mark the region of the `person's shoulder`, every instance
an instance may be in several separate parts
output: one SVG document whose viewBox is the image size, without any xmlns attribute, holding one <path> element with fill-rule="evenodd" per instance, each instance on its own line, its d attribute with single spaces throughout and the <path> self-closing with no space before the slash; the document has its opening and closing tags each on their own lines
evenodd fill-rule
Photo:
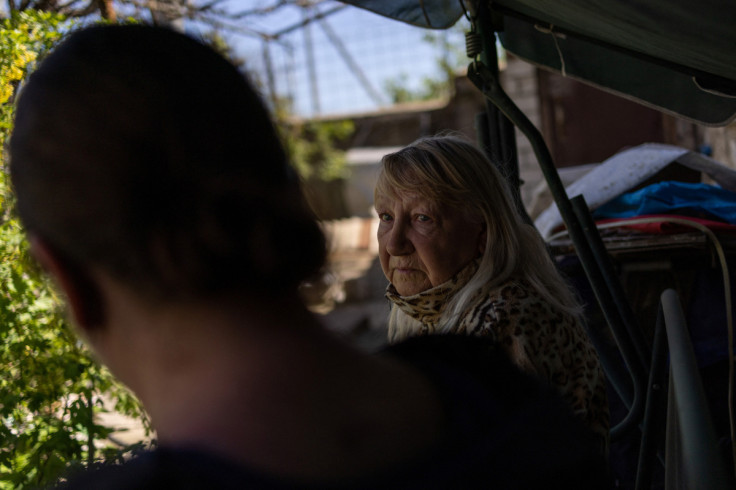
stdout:
<svg viewBox="0 0 736 490">
<path fill-rule="evenodd" d="M 460 396 L 453 388 L 460 379 L 478 393 L 470 394 L 474 398 L 481 393 L 492 398 L 493 402 L 511 407 L 535 398 L 551 399 L 551 403 L 556 403 L 556 394 L 544 384 L 525 374 L 516 366 L 511 363 L 506 355 L 494 340 L 483 337 L 456 335 L 432 335 L 414 337 L 387 347 L 383 353 L 412 364 L 422 371 L 433 380 L 441 391 L 448 389 L 452 392 L 452 396 Z"/>
<path fill-rule="evenodd" d="M 526 324 L 538 322 L 545 319 L 555 318 L 557 323 L 563 323 L 574 324 L 578 322 L 573 315 L 562 310 L 553 304 L 532 285 L 527 279 L 516 277 L 508 280 L 492 288 L 486 297 L 486 301 L 492 304 L 496 317 L 504 320 L 504 324 L 515 327 L 522 327 Z M 541 334 L 542 330 L 533 328 L 526 331 L 527 335 Z"/>
<path fill-rule="evenodd" d="M 495 366 L 502 371 L 517 371 L 515 367 L 509 363 L 494 341 L 488 338 L 460 335 L 446 334 L 442 335 L 414 336 L 398 343 L 385 347 L 381 354 L 392 356 L 424 368 L 444 366 L 446 368 L 458 369 L 471 374 L 476 375 L 486 369 Z"/>
<path fill-rule="evenodd" d="M 535 304 L 540 297 L 532 286 L 523 278 L 513 277 L 501 282 L 493 285 L 489 284 L 485 286 L 483 293 L 475 301 L 480 305 L 487 305 L 493 309 L 495 316 L 504 317 L 509 315 L 513 312 L 518 313 L 527 309 Z M 482 306 L 475 309 L 483 310 Z"/>
<path fill-rule="evenodd" d="M 489 339 L 455 335 L 414 337 L 388 348 L 386 352 L 418 367 L 434 382 L 444 400 L 450 426 L 456 435 L 451 446 L 464 461 L 477 461 L 479 466 L 469 465 L 465 470 L 467 478 L 482 477 L 494 482 L 494 488 L 548 488 L 549 482 L 555 480 L 564 488 L 606 488 L 606 463 L 598 452 L 593 434 L 577 420 L 557 393 L 539 380 L 519 371 Z"/>
</svg>

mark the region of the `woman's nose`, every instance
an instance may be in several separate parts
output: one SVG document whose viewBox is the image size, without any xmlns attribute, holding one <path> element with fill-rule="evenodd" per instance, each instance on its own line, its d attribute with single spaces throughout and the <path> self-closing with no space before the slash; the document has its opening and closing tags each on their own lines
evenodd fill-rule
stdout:
<svg viewBox="0 0 736 490">
<path fill-rule="evenodd" d="M 392 228 L 387 241 L 386 250 L 390 255 L 397 256 L 410 254 L 414 250 L 413 245 L 407 234 L 407 230 L 403 223 L 397 220 Z"/>
</svg>

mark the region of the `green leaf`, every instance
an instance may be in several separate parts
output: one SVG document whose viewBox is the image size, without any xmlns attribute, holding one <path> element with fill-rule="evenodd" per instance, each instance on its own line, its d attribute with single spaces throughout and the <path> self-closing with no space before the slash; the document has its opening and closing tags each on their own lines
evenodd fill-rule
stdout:
<svg viewBox="0 0 736 490">
<path fill-rule="evenodd" d="M 135 448 L 107 451 L 105 439 L 113 430 L 96 422 L 97 400 L 103 395 L 114 402 L 117 410 L 128 416 L 140 418 L 146 428 L 150 424 L 138 400 L 114 380 L 109 371 L 97 364 L 82 343 L 76 338 L 67 322 L 58 297 L 29 255 L 22 229 L 12 208 L 14 200 L 5 171 L 6 167 L 3 154 L 0 169 L 0 366 L 4 367 L 0 381 L 0 490 L 45 487 L 53 485 L 68 468 L 84 466 L 90 458 L 87 442 L 91 435 L 101 450 L 92 455 L 95 462 L 119 462 Z M 46 12 L 14 11 L 8 18 L 0 19 L 0 87 L 10 89 L 8 100 L 0 99 L 0 149 L 12 130 L 13 100 L 18 82 L 27 75 L 34 65 L 73 25 L 59 15 Z"/>
</svg>

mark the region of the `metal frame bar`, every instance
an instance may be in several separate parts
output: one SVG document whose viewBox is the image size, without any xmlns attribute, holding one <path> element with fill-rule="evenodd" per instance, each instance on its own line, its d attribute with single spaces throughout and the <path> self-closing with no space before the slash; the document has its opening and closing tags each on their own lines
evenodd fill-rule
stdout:
<svg viewBox="0 0 736 490">
<path fill-rule="evenodd" d="M 619 348 L 633 385 L 633 392 L 627 416 L 611 429 L 611 438 L 615 440 L 638 426 L 644 413 L 648 367 L 649 362 L 644 340 L 622 288 L 588 207 L 582 195 L 578 195 L 570 200 L 573 211 L 581 227 L 583 236 L 590 250 L 594 263 L 589 266 L 595 276 L 596 284 L 588 276 L 605 317 Z M 616 363 L 603 356 L 603 362 L 609 379 L 621 397 L 621 390 L 626 388 Z M 596 332 L 593 337 L 602 335 Z"/>
<path fill-rule="evenodd" d="M 633 358 L 635 353 L 640 368 L 644 369 L 650 363 L 650 353 L 647 348 L 647 342 L 637 321 L 628 299 L 619 280 L 611 259 L 595 224 L 583 195 L 578 195 L 571 199 L 573 210 L 582 227 L 584 236 L 591 247 L 591 251 L 596 263 L 602 274 L 603 279 L 617 310 L 620 324 L 617 330 L 628 334 L 631 352 Z"/>
<path fill-rule="evenodd" d="M 611 430 L 611 438 L 615 440 L 638 425 L 643 414 L 648 358 L 645 345 L 641 345 L 638 337 L 630 335 L 636 328 L 624 321 L 627 317 L 611 291 L 610 285 L 618 281 L 611 273 L 613 267 L 601 266 L 601 258 L 608 255 L 601 240 L 590 240 L 594 227 L 586 233 L 577 214 L 590 216 L 586 213 L 576 212 L 571 201 L 567 195 L 548 148 L 540 132 L 506 94 L 500 84 L 494 42 L 492 46 L 493 56 L 485 55 L 487 59 L 497 64 L 491 67 L 482 62 L 475 61 L 468 67 L 468 77 L 500 112 L 527 137 L 537 158 L 540 167 L 565 224 L 582 266 L 621 352 L 633 382 L 633 391 L 620 369 L 603 356 L 604 368 L 611 376 L 614 387 L 624 403 L 630 410 L 626 418 Z M 490 40 L 495 38 L 495 26 L 490 20 L 492 14 L 485 2 L 480 2 L 476 27 L 484 43 L 484 51 L 492 50 Z M 588 333 L 598 347 L 604 344 L 603 334 L 589 327 Z"/>
<path fill-rule="evenodd" d="M 502 89 L 498 80 L 483 64 L 473 63 L 468 67 L 468 76 L 482 91 L 487 98 L 527 136 L 534 150 L 546 180 L 568 230 L 569 234 L 590 284 L 619 345 L 621 351 L 634 379 L 634 394 L 623 386 L 613 385 L 628 408 L 637 407 L 636 412 L 625 420 L 626 424 L 612 430 L 611 437 L 615 439 L 637 424 L 636 416 L 641 414 L 643 403 L 643 393 L 641 389 L 644 381 L 642 364 L 638 358 L 637 349 L 631 347 L 633 341 L 625 340 L 629 339 L 627 330 L 620 319 L 620 315 L 607 284 L 614 278 L 606 278 L 598 266 L 590 244 L 567 196 L 563 185 L 541 134 Z M 592 336 L 600 335 L 590 328 L 588 333 Z"/>
<path fill-rule="evenodd" d="M 527 223 L 532 224 L 532 220 L 528 215 L 522 201 L 520 190 L 522 183 L 520 178 L 518 156 L 514 124 L 487 98 L 485 116 L 476 118 L 477 130 L 481 137 L 482 147 L 491 162 L 498 167 L 509 183 L 511 192 L 517 211 Z M 483 8 L 478 11 L 478 24 L 484 27 L 478 29 L 478 34 L 483 48 L 480 54 L 480 61 L 491 70 L 495 78 L 499 78 L 497 50 L 493 18 L 487 8 Z M 491 25 L 491 29 L 486 28 Z"/>
<path fill-rule="evenodd" d="M 667 346 L 663 312 L 661 302 L 660 304 L 655 329 L 653 348 L 644 416 L 642 424 L 642 434 L 640 445 L 635 486 L 635 490 L 644 490 L 651 488 L 652 478 L 652 471 L 662 441 L 665 425 L 666 393 L 665 383 L 667 379 Z"/>
<path fill-rule="evenodd" d="M 682 457 L 677 459 L 683 466 L 668 464 L 668 477 L 671 469 L 681 476 L 689 489 L 718 490 L 726 490 L 734 488 L 733 476 L 729 474 L 722 457 L 719 453 L 717 439 L 706 397 L 686 323 L 677 293 L 671 288 L 661 294 L 661 306 L 664 318 L 670 355 L 670 375 L 671 385 L 670 402 L 668 406 L 668 416 L 676 425 L 676 434 L 669 430 L 666 437 L 668 451 L 673 447 L 678 448 Z M 673 461 L 668 453 L 668 463 Z"/>
<path fill-rule="evenodd" d="M 628 380 L 607 349 L 601 349 L 604 367 L 617 392 L 629 409 L 628 416 L 610 431 L 612 441 L 642 424 L 636 490 L 642 490 L 651 484 L 651 472 L 662 430 L 663 383 L 666 375 L 666 339 L 671 353 L 670 376 L 671 388 L 669 392 L 666 471 L 671 472 L 673 459 L 668 448 L 675 447 L 679 458 L 683 449 L 688 452 L 683 460 L 683 476 L 687 483 L 687 488 L 717 490 L 733 488 L 733 480 L 718 453 L 715 433 L 677 293 L 670 289 L 662 293 L 653 349 L 650 356 L 644 339 L 612 265 L 611 261 L 583 197 L 579 196 L 569 199 L 541 133 L 507 95 L 500 85 L 495 52 L 495 27 L 489 20 L 491 15 L 485 2 L 481 2 L 477 27 L 482 37 L 486 52 L 493 48 L 493 56 L 469 65 L 468 78 L 486 95 L 489 115 L 486 121 L 479 120 L 479 132 L 487 134 L 480 141 L 504 145 L 497 123 L 499 112 L 528 138 L 589 282 L 618 346 L 631 379 Z M 601 332 L 587 328 L 596 347 L 606 344 Z M 669 430 L 670 422 L 674 422 L 674 432 Z"/>
</svg>

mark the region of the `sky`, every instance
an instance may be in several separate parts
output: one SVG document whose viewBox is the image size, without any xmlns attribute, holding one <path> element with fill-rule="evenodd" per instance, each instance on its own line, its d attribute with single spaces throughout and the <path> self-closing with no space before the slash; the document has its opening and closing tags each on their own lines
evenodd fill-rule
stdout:
<svg viewBox="0 0 736 490">
<path fill-rule="evenodd" d="M 390 103 L 385 88 L 387 81 L 400 79 L 410 88 L 419 88 L 424 77 L 436 77 L 440 74 L 438 60 L 443 54 L 440 48 L 424 39 L 430 31 L 412 26 L 360 9 L 333 1 L 321 2 L 317 10 L 327 13 L 339 7 L 345 7 L 304 28 L 299 28 L 267 44 L 277 92 L 282 96 L 292 97 L 292 112 L 302 116 L 331 115 L 375 110 Z M 257 74 L 263 85 L 268 85 L 264 41 L 254 35 L 227 34 L 227 39 L 245 63 L 247 69 Z M 243 26 L 263 33 L 274 34 L 299 24 L 303 20 L 304 10 L 294 7 L 279 8 L 275 14 L 244 19 Z M 272 5 L 275 0 L 234 0 L 230 5 L 232 9 L 247 9 Z M 449 37 L 462 44 L 462 35 L 451 31 L 433 31 Z"/>
<path fill-rule="evenodd" d="M 443 55 L 442 49 L 424 39 L 431 32 L 448 37 L 458 46 L 457 50 L 464 51 L 462 34 L 456 30 L 432 31 L 416 27 L 332 0 L 314 1 L 317 5 L 312 12 L 332 13 L 304 28 L 296 28 L 266 44 L 256 33 L 272 35 L 296 26 L 304 20 L 304 10 L 293 6 L 280 7 L 268 15 L 248 15 L 237 22 L 237 30 L 222 30 L 225 38 L 266 94 L 272 86 L 280 97 L 291 99 L 291 112 L 301 117 L 324 116 L 373 111 L 391 104 L 385 88 L 389 81 L 399 81 L 409 89 L 420 89 L 423 79 L 440 77 L 439 60 Z M 279 0 L 224 0 L 216 5 L 233 13 L 276 5 Z M 186 29 L 195 34 L 204 30 L 201 26 L 188 24 Z M 268 84 L 267 67 L 270 63 L 274 84 Z M 0 14 L 4 13 L 5 2 L 0 2 Z M 188 0 L 197 4 L 208 0 Z M 264 44 L 268 45 L 268 57 L 264 52 Z"/>
</svg>

